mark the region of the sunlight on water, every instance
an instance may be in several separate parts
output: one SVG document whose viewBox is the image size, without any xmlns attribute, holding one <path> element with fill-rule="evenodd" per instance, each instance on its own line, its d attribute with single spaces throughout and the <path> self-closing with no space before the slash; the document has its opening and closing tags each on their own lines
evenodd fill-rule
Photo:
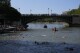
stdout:
<svg viewBox="0 0 80 53">
<path fill-rule="evenodd" d="M 63 28 L 70 25 L 67 25 L 69 24 L 65 23 L 61 22 L 63 23 L 56 22 L 54 23 L 46 23 L 48 29 L 49 28 L 55 28 L 53 27 L 59 28 Z M 30 26 L 27 28 L 32 29 L 44 29 L 44 27 L 45 23 L 30 23 L 26 24 Z"/>
<path fill-rule="evenodd" d="M 44 36 L 48 36 L 46 35 L 41 35 Z"/>
</svg>

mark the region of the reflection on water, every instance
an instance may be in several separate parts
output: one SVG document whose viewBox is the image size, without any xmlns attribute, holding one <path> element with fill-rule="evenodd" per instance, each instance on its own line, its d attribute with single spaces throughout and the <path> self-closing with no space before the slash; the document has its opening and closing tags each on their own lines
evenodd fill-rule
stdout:
<svg viewBox="0 0 80 53">
<path fill-rule="evenodd" d="M 68 26 L 68 24 L 66 23 L 58 23 L 54 22 L 56 23 L 27 23 L 29 24 L 26 24 L 30 26 L 27 28 L 34 29 L 43 29 L 45 24 L 47 25 L 47 28 L 54 28 L 54 27 L 58 28 L 62 28 L 66 26 Z"/>
</svg>

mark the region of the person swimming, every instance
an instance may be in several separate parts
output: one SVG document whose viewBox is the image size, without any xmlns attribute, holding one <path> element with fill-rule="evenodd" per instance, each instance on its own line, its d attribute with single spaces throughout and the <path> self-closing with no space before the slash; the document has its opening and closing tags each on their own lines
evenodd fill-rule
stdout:
<svg viewBox="0 0 80 53">
<path fill-rule="evenodd" d="M 44 28 L 47 28 L 47 25 L 45 23 Z"/>
<path fill-rule="evenodd" d="M 52 27 L 52 31 L 56 31 L 54 32 L 58 31 L 55 26 L 53 29 Z"/>
</svg>

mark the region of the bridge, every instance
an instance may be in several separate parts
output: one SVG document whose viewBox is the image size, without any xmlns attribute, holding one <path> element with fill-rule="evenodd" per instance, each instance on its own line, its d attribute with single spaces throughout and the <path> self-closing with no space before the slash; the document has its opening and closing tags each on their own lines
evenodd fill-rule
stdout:
<svg viewBox="0 0 80 53">
<path fill-rule="evenodd" d="M 14 24 L 19 23 L 19 24 L 22 23 L 23 25 L 27 25 L 25 24 L 29 23 L 33 21 L 40 20 L 42 21 L 44 19 L 49 19 L 53 21 L 53 22 L 57 21 L 61 22 L 65 22 L 69 24 L 69 26 L 80 26 L 80 15 L 63 15 L 51 14 L 53 15 L 45 14 L 23 14 L 20 19 L 19 17 L 18 19 L 16 18 L 17 19 L 13 18 L 8 18 L 7 20 L 6 16 L 0 15 L 0 22 L 4 23 L 2 24 L 7 24 L 5 23 L 9 24 L 7 23 L 12 24 L 12 22 L 16 23 Z M 15 21 L 16 22 L 14 22 L 14 21 Z"/>
<path fill-rule="evenodd" d="M 63 15 L 51 14 L 53 15 L 45 14 L 24 14 L 22 15 L 23 19 L 22 17 L 22 23 L 24 24 L 34 21 L 38 20 L 49 19 L 53 20 L 53 22 L 57 21 L 61 22 L 65 22 L 69 24 L 69 26 L 80 26 L 80 15 Z"/>
</svg>

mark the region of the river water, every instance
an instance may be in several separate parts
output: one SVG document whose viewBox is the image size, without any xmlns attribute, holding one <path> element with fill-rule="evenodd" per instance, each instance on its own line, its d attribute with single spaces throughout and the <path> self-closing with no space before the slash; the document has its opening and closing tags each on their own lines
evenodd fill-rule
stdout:
<svg viewBox="0 0 80 53">
<path fill-rule="evenodd" d="M 0 34 L 0 53 L 80 53 L 80 28 L 78 27 L 79 28 L 75 27 L 65 27 L 65 24 L 61 23 L 28 23 L 29 26 L 27 31 L 20 31 L 12 33 Z M 58 31 L 56 31 L 56 32 L 51 29 L 55 27 L 56 27 Z M 44 28 L 44 25 L 46 24 L 48 28 Z"/>
<path fill-rule="evenodd" d="M 27 25 L 29 25 L 28 29 L 33 29 L 31 30 L 33 31 L 30 30 L 30 34 L 28 31 L 29 34 L 33 36 L 32 40 L 37 41 L 42 41 L 55 42 L 65 42 L 69 43 L 73 44 L 71 43 L 80 44 L 80 28 L 74 27 L 65 27 L 65 24 L 67 23 L 30 23 Z M 55 27 L 56 27 L 58 31 L 56 31 L 56 32 L 51 29 Z M 48 28 L 45 29 L 44 26 L 46 24 Z M 30 38 L 30 40 L 31 40 L 31 39 Z"/>
<path fill-rule="evenodd" d="M 27 23 L 29 24 L 26 24 L 30 26 L 27 28 L 32 29 L 44 29 L 44 25 L 48 25 L 47 26 L 48 29 L 56 27 L 57 28 L 65 28 L 63 27 L 68 26 L 68 24 L 63 22 L 59 23 L 60 22 L 55 22 L 53 23 Z"/>
<path fill-rule="evenodd" d="M 18 32 L 14 33 L 11 33 L 3 34 L 0 36 L 0 40 L 18 40 L 31 41 L 45 42 L 54 42 L 57 43 L 55 42 L 59 43 L 64 42 L 74 44 L 80 44 L 80 28 L 78 27 L 79 28 L 75 27 L 65 27 L 65 23 L 34 23 L 28 23 L 29 26 L 27 31 L 23 31 L 16 33 Z M 54 28 L 55 26 L 58 31 L 56 31 L 56 32 L 51 29 Z M 44 25 L 46 24 L 47 26 L 47 28 L 44 28 Z"/>
</svg>

